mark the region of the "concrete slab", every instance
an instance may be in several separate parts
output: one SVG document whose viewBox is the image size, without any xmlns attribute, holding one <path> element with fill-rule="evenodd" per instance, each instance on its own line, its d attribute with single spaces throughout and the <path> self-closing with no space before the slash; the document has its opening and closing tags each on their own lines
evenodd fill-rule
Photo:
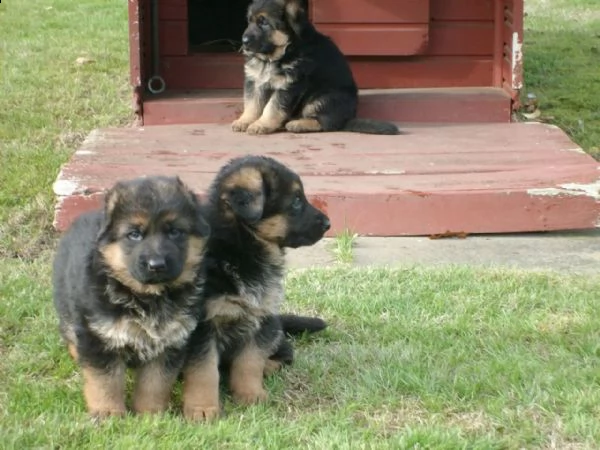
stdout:
<svg viewBox="0 0 600 450">
<path fill-rule="evenodd" d="M 423 237 L 359 237 L 355 242 L 353 266 L 372 266 L 387 267 L 411 265 L 415 264 L 429 266 L 466 265 L 476 267 L 499 267 L 532 270 L 549 270 L 567 273 L 600 274 L 600 230 L 565 232 L 470 236 L 464 239 L 431 239 Z M 333 243 L 321 242 L 318 246 L 307 249 L 294 250 L 289 253 L 289 268 L 312 267 L 336 266 L 335 257 L 330 249 Z"/>
<path fill-rule="evenodd" d="M 310 247 L 303 247 L 296 249 L 291 249 L 287 251 L 286 258 L 286 264 L 289 269 L 297 269 L 317 267 L 332 267 L 336 265 L 336 259 L 332 248 L 335 239 L 331 238 L 324 238 L 316 244 Z"/>
</svg>

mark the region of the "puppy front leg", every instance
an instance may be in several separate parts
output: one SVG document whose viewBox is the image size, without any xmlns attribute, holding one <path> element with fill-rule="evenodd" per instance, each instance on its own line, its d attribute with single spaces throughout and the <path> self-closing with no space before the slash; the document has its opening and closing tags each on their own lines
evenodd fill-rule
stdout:
<svg viewBox="0 0 600 450">
<path fill-rule="evenodd" d="M 263 386 L 263 376 L 265 369 L 268 355 L 253 342 L 247 344 L 235 358 L 232 362 L 230 372 L 230 385 L 234 399 L 239 403 L 244 404 L 250 404 L 260 402 L 267 399 L 267 393 Z"/>
<path fill-rule="evenodd" d="M 87 362 L 82 363 L 82 368 L 84 383 L 84 395 L 88 411 L 93 417 L 102 418 L 109 416 L 117 416 L 126 414 L 125 401 L 125 364 L 121 361 L 115 360 L 109 367 L 101 368 L 90 364 Z"/>
<path fill-rule="evenodd" d="M 135 388 L 133 396 L 133 408 L 136 413 L 148 413 L 150 414 L 164 412 L 168 407 L 173 387 L 182 364 L 177 363 L 173 364 L 177 359 L 183 363 L 183 354 L 178 358 L 173 358 L 168 363 L 165 355 L 138 368 L 136 376 Z"/>
<path fill-rule="evenodd" d="M 251 124 L 257 120 L 261 115 L 268 99 L 268 94 L 265 90 L 258 88 L 252 80 L 246 80 L 244 84 L 244 109 L 242 115 L 232 123 L 232 130 L 236 132 L 245 132 L 249 126 Z"/>
<path fill-rule="evenodd" d="M 286 106 L 285 98 L 281 91 L 275 91 L 271 96 L 262 113 L 259 119 L 250 125 L 247 129 L 247 133 L 255 135 L 264 134 L 270 134 L 282 129 L 284 124 L 287 120 L 289 118 L 290 112 Z"/>
<path fill-rule="evenodd" d="M 183 406 L 184 416 L 189 420 L 196 421 L 217 419 L 220 413 L 219 396 L 219 369 L 218 371 L 219 358 L 215 342 L 211 340 L 203 345 L 197 346 L 193 351 L 193 355 L 187 363 L 183 371 Z"/>
</svg>

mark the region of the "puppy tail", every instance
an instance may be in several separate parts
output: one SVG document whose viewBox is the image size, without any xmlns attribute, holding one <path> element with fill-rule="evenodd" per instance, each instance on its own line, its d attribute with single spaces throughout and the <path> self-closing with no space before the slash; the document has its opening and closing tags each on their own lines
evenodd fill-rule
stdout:
<svg viewBox="0 0 600 450">
<path fill-rule="evenodd" d="M 326 322 L 320 318 L 295 315 L 291 314 L 283 314 L 279 316 L 283 330 L 287 335 L 299 335 L 305 332 L 312 333 L 320 331 L 326 328 L 327 326 Z"/>
<path fill-rule="evenodd" d="M 344 125 L 343 131 L 347 131 L 359 133 L 383 135 L 396 135 L 401 133 L 397 126 L 390 122 L 382 121 L 373 119 L 355 118 L 350 120 Z"/>
</svg>

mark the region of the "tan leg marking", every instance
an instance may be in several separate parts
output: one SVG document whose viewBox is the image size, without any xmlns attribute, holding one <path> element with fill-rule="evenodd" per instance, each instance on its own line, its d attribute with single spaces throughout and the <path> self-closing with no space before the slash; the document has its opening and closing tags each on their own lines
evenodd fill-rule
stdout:
<svg viewBox="0 0 600 450">
<path fill-rule="evenodd" d="M 266 377 L 270 376 L 277 372 L 281 370 L 283 366 L 282 362 L 270 359 L 267 359 L 263 373 Z"/>
<path fill-rule="evenodd" d="M 193 364 L 188 366 L 184 369 L 183 394 L 183 406 L 184 416 L 189 420 L 197 421 L 204 420 L 211 420 L 217 418 L 220 412 L 219 397 L 219 383 L 218 356 L 215 344 L 213 344 L 209 352 L 202 361 Z"/>
<path fill-rule="evenodd" d="M 68 343 L 67 345 L 68 351 L 71 357 L 74 361 L 78 361 L 78 353 L 76 345 L 73 343 Z"/>
<path fill-rule="evenodd" d="M 163 412 L 168 408 L 173 386 L 176 380 L 177 373 L 171 374 L 164 373 L 164 361 L 160 359 L 138 368 L 136 375 L 135 388 L 133 396 L 133 408 L 136 413 L 148 413 L 153 414 Z"/>
<path fill-rule="evenodd" d="M 296 133 L 315 132 L 319 132 L 323 130 L 319 122 L 315 119 L 305 118 L 306 119 L 301 119 L 289 121 L 286 125 L 286 130 L 290 132 Z"/>
<path fill-rule="evenodd" d="M 267 399 L 267 393 L 264 389 L 263 384 L 263 376 L 267 359 L 264 353 L 253 343 L 249 343 L 233 361 L 231 366 L 230 381 L 230 385 L 234 400 L 239 403 L 244 404 L 253 404 Z"/>
<path fill-rule="evenodd" d="M 261 115 L 263 109 L 259 101 L 258 97 L 258 93 L 254 93 L 251 97 L 245 97 L 244 102 L 244 110 L 241 116 L 236 120 L 232 124 L 232 130 L 236 132 L 245 132 L 249 126 L 251 124 L 257 120 Z"/>
<path fill-rule="evenodd" d="M 277 131 L 281 129 L 287 117 L 287 113 L 280 108 L 279 102 L 276 93 L 271 96 L 271 97 L 264 110 L 260 118 L 250 125 L 247 129 L 247 133 L 256 135 L 261 134 L 269 134 Z"/>
<path fill-rule="evenodd" d="M 84 395 L 89 413 L 94 416 L 101 417 L 116 415 L 123 415 L 126 413 L 125 402 L 125 364 L 121 364 L 111 372 L 108 372 L 85 366 L 82 367 L 84 382 Z"/>
</svg>

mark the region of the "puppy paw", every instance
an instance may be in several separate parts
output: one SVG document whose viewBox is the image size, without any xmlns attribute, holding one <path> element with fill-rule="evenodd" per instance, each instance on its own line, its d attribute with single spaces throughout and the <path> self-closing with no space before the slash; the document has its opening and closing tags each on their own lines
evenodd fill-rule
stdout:
<svg viewBox="0 0 600 450">
<path fill-rule="evenodd" d="M 315 119 L 298 119 L 296 120 L 292 120 L 286 123 L 285 127 L 287 131 L 294 133 L 303 133 L 318 132 L 323 130 L 319 122 Z"/>
<path fill-rule="evenodd" d="M 256 121 L 249 126 L 246 131 L 248 134 L 255 135 L 260 135 L 271 134 L 277 131 L 279 127 L 274 127 L 265 125 L 259 121 Z"/>
<path fill-rule="evenodd" d="M 184 417 L 188 420 L 196 422 L 216 420 L 220 414 L 220 409 L 218 405 L 208 405 L 204 406 L 184 407 Z"/>
<path fill-rule="evenodd" d="M 125 416 L 127 412 L 124 404 L 122 407 L 106 408 L 90 408 L 88 411 L 90 417 L 93 423 L 98 424 L 102 422 L 110 417 L 121 417 Z"/>
<path fill-rule="evenodd" d="M 263 373 L 265 377 L 267 377 L 281 370 L 283 366 L 282 362 L 270 359 L 266 361 Z"/>
<path fill-rule="evenodd" d="M 245 132 L 248 128 L 251 123 L 244 120 L 240 119 L 238 119 L 233 122 L 232 123 L 231 127 L 234 132 Z"/>
<path fill-rule="evenodd" d="M 267 392 L 262 388 L 258 390 L 246 391 L 239 391 L 233 393 L 233 398 L 237 403 L 245 405 L 250 405 L 263 402 L 267 400 L 268 396 Z"/>
</svg>

